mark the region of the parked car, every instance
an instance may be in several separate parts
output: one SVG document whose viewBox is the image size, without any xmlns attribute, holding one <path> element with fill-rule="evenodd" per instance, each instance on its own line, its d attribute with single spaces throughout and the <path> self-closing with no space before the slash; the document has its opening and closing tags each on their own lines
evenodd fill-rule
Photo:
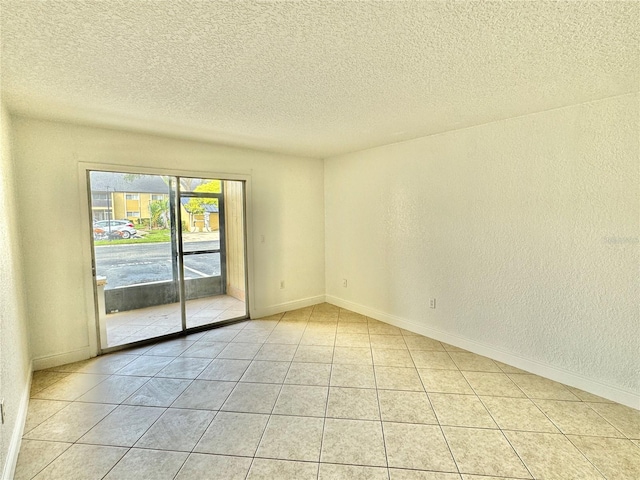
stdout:
<svg viewBox="0 0 640 480">
<path fill-rule="evenodd" d="M 127 220 L 105 220 L 99 221 L 93 223 L 94 231 L 94 236 L 99 236 L 103 235 L 110 236 L 113 238 L 122 238 L 127 239 L 137 234 L 137 231 L 134 227 L 133 223 Z"/>
</svg>

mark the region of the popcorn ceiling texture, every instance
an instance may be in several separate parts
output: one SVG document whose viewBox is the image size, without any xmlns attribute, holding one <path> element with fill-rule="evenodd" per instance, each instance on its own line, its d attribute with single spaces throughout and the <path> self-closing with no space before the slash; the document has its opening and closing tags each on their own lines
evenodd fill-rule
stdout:
<svg viewBox="0 0 640 480">
<path fill-rule="evenodd" d="M 640 80 L 638 54 L 639 2 L 434 2 L 430 1 L 366 2 L 214 2 L 175 0 L 159 2 L 134 2 L 127 0 L 50 2 L 2 0 L 2 90 L 11 110 L 25 114 L 138 128 L 299 155 L 323 157 L 502 119 L 637 91 Z"/>
<path fill-rule="evenodd" d="M 639 94 L 631 94 L 368 150 L 325 160 L 326 295 L 371 308 L 378 312 L 435 329 L 586 378 L 640 396 L 640 326 L 638 273 L 640 236 Z M 437 298 L 437 309 L 429 309 L 429 298 Z M 348 278 L 348 289 L 341 287 L 342 278 Z"/>
</svg>

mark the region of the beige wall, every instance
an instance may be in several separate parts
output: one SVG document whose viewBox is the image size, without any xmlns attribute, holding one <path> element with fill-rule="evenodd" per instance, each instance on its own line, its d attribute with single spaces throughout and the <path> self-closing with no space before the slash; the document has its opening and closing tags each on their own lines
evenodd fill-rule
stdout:
<svg viewBox="0 0 640 480">
<path fill-rule="evenodd" d="M 227 279 L 226 282 L 227 294 L 244 301 L 245 299 L 245 254 L 244 241 L 243 186 L 241 182 L 233 182 L 225 181 L 224 186 L 225 230 L 226 244 Z"/>
<path fill-rule="evenodd" d="M 328 159 L 325 164 L 326 292 L 329 300 L 416 329 L 442 339 L 640 407 L 640 377 L 638 297 L 640 193 L 638 130 L 638 94 L 633 94 L 497 122 Z M 429 298 L 437 298 L 436 309 L 429 309 Z M 341 287 L 346 277 L 349 287 Z"/>
<path fill-rule="evenodd" d="M 39 215 L 38 222 L 21 222 L 21 240 L 25 250 L 24 270 L 29 297 L 32 349 L 37 366 L 45 366 L 88 356 L 93 333 L 89 323 L 93 319 L 89 232 L 86 191 L 82 189 L 79 161 L 116 169 L 126 166 L 153 169 L 165 169 L 163 173 L 196 173 L 210 179 L 225 173 L 240 173 L 250 177 L 251 188 L 249 225 L 255 234 L 250 247 L 253 260 L 250 266 L 255 288 L 249 293 L 252 297 L 252 315 L 273 313 L 324 299 L 323 164 L 321 160 L 273 154 L 142 134 L 14 117 L 15 133 L 16 183 L 19 194 L 18 210 L 21 217 L 46 207 L 46 214 Z M 61 225 L 65 226 L 65 235 L 51 236 L 50 232 L 59 230 Z M 288 288 L 280 289 L 280 280 L 285 280 Z M 265 237 L 264 244 L 255 240 Z"/>
<path fill-rule="evenodd" d="M 14 182 L 14 160 L 12 148 L 12 134 L 10 116 L 1 104 L 0 125 L 1 129 L 0 152 L 0 398 L 4 398 L 5 403 L 6 421 L 0 428 L 0 477 L 5 478 L 12 478 L 10 470 L 14 465 L 27 406 L 30 371 L 30 357 L 24 287 L 23 270 L 21 261 L 25 252 L 20 243 L 16 211 L 19 207 Z"/>
</svg>

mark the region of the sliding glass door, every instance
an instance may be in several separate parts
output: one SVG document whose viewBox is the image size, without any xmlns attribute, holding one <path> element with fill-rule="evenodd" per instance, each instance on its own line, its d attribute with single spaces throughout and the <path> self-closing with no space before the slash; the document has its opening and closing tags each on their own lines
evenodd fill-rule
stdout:
<svg viewBox="0 0 640 480">
<path fill-rule="evenodd" d="M 237 221 L 237 204 L 244 204 L 244 183 L 236 181 L 114 172 L 88 171 L 91 210 L 94 272 L 101 350 L 107 349 L 244 317 L 247 313 L 244 293 L 246 281 L 228 280 L 227 271 L 236 272 L 240 266 L 244 278 L 244 229 L 240 240 L 234 232 L 233 245 L 242 245 L 242 255 L 232 254 L 232 264 L 228 264 L 226 256 L 225 187 L 231 192 L 232 217 Z M 241 214 L 244 224 L 244 207 Z"/>
</svg>

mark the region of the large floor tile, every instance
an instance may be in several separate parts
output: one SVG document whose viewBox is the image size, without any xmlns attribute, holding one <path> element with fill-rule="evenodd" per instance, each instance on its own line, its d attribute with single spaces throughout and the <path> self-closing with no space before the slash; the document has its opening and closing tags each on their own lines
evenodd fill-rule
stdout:
<svg viewBox="0 0 640 480">
<path fill-rule="evenodd" d="M 24 438 L 36 440 L 45 440 L 67 442 L 75 442 L 107 415 L 117 406 L 113 405 L 82 403 L 72 403 L 67 406 L 32 430 L 23 436 Z"/>
<path fill-rule="evenodd" d="M 270 418 L 256 454 L 257 457 L 289 460 L 312 461 L 319 462 L 324 420 L 320 418 L 308 417 L 274 415 Z"/>
<path fill-rule="evenodd" d="M 375 388 L 376 386 L 374 371 L 373 367 L 368 365 L 357 365 L 335 364 L 332 367 L 330 385 L 338 387 L 371 388 Z"/>
<path fill-rule="evenodd" d="M 216 454 L 253 457 L 257 449 L 270 415 L 224 412 L 219 412 L 209 426 L 195 448 L 195 452 Z"/>
<path fill-rule="evenodd" d="M 319 469 L 318 480 L 341 480 L 345 479 L 354 480 L 388 480 L 389 478 L 387 469 L 382 467 L 370 467 L 321 463 Z"/>
<path fill-rule="evenodd" d="M 439 426 L 398 423 L 391 423 L 385 422 L 383 426 L 386 449 L 389 467 L 450 472 L 457 472 L 457 469 L 441 430 Z"/>
<path fill-rule="evenodd" d="M 343 387 L 330 387 L 329 393 L 326 416 L 330 418 L 357 419 L 362 420 L 380 420 L 380 414 L 376 389 L 345 388 Z"/>
<path fill-rule="evenodd" d="M 498 428 L 489 413 L 478 397 L 474 395 L 440 394 L 430 392 L 429 396 L 437 417 L 441 425 L 459 426 L 483 428 Z"/>
<path fill-rule="evenodd" d="M 556 434 L 521 432 L 508 431 L 504 433 L 535 478 L 582 479 L 587 480 L 604 478 L 597 470 L 564 435 Z"/>
<path fill-rule="evenodd" d="M 286 384 L 308 385 L 323 386 L 328 386 L 330 381 L 332 366 L 331 364 L 307 363 L 301 363 L 293 362 L 290 367 L 284 382 Z"/>
<path fill-rule="evenodd" d="M 333 363 L 336 364 L 372 365 L 373 363 L 371 349 L 370 347 L 345 347 L 335 346 L 334 352 Z"/>
<path fill-rule="evenodd" d="M 283 480 L 317 480 L 318 463 L 313 463 L 293 461 L 264 459 L 256 458 L 252 464 L 246 480 L 270 480 L 274 479 Z"/>
<path fill-rule="evenodd" d="M 215 414 L 210 411 L 177 409 L 167 409 L 163 414 L 136 443 L 134 447 L 163 450 L 184 451 L 191 451 L 207 428 L 213 419 Z"/>
<path fill-rule="evenodd" d="M 182 338 L 178 338 L 160 342 L 156 345 L 144 353 L 144 355 L 173 356 L 177 356 L 181 354 L 195 343 L 193 341 Z"/>
<path fill-rule="evenodd" d="M 437 420 L 426 393 L 422 392 L 391 390 L 378 390 L 378 395 L 382 421 L 423 424 L 437 424 Z"/>
<path fill-rule="evenodd" d="M 158 377 L 178 378 L 187 379 L 194 379 L 200 375 L 204 369 L 208 366 L 211 360 L 207 358 L 178 357 L 157 373 Z"/>
<path fill-rule="evenodd" d="M 32 381 L 30 391 L 30 396 L 32 397 L 39 392 L 65 378 L 71 373 L 46 370 L 33 371 Z"/>
<path fill-rule="evenodd" d="M 493 476 L 500 476 L 522 478 L 531 478 L 530 474 L 503 434 L 497 430 L 492 430 L 452 427 L 443 427 L 444 434 L 460 472 L 464 473 Z"/>
<path fill-rule="evenodd" d="M 305 345 L 301 344 L 297 350 L 294 357 L 294 361 L 306 363 L 331 363 L 333 358 L 334 348 L 333 346 L 319 345 Z"/>
<path fill-rule="evenodd" d="M 70 402 L 64 401 L 34 399 L 30 399 L 29 403 L 27 415 L 23 432 L 26 434 L 34 428 L 52 416 L 70 404 Z"/>
<path fill-rule="evenodd" d="M 458 368 L 447 352 L 441 351 L 410 350 L 415 366 L 419 368 L 452 370 L 458 370 Z"/>
<path fill-rule="evenodd" d="M 375 373 L 377 388 L 381 389 L 398 390 L 425 391 L 417 371 L 415 368 L 392 367 L 382 366 L 375 366 Z"/>
<path fill-rule="evenodd" d="M 384 335 L 370 334 L 370 343 L 372 348 L 393 349 L 399 349 L 408 350 L 408 349 L 403 336 L 401 335 Z"/>
<path fill-rule="evenodd" d="M 559 433 L 558 429 L 553 424 L 530 399 L 522 398 L 486 397 L 481 397 L 482 401 L 500 428 L 504 430 L 515 430 L 552 433 Z"/>
<path fill-rule="evenodd" d="M 254 360 L 273 361 L 281 361 L 290 362 L 292 361 L 297 349 L 296 345 L 264 344 L 254 358 Z"/>
<path fill-rule="evenodd" d="M 183 452 L 165 451 L 142 449 L 133 448 L 127 452 L 125 456 L 120 460 L 104 479 L 107 480 L 134 480 L 142 478 L 147 478 L 157 480 L 173 480 L 175 476 L 187 458 L 188 454 Z"/>
<path fill-rule="evenodd" d="M 35 394 L 33 398 L 56 400 L 74 401 L 100 383 L 106 380 L 111 375 L 97 374 L 71 373 L 69 375 Z"/>
<path fill-rule="evenodd" d="M 322 447 L 321 461 L 325 463 L 336 463 L 369 466 L 387 466 L 381 423 L 376 421 L 332 419 L 326 419 Z"/>
<path fill-rule="evenodd" d="M 245 343 L 230 343 L 218 354 L 217 359 L 229 359 L 252 360 L 260 349 L 262 344 L 251 343 L 253 344 Z"/>
<path fill-rule="evenodd" d="M 132 405 L 147 406 L 169 407 L 187 387 L 191 384 L 191 380 L 182 379 L 160 378 L 152 378 L 125 400 L 121 403 Z"/>
<path fill-rule="evenodd" d="M 146 376 L 153 376 L 174 360 L 175 357 L 167 356 L 140 356 L 116 372 L 119 375 Z"/>
<path fill-rule="evenodd" d="M 346 347 L 363 347 L 370 348 L 370 338 L 368 333 L 337 333 L 336 335 L 335 346 Z"/>
<path fill-rule="evenodd" d="M 615 437 L 623 437 L 621 433 L 600 415 L 585 403 L 579 402 L 556 401 L 550 400 L 534 400 L 538 406 L 564 434 L 587 435 L 591 435 Z"/>
<path fill-rule="evenodd" d="M 187 460 L 174 480 L 211 480 L 213 471 L 218 478 L 228 480 L 244 480 L 253 461 L 249 458 L 204 454 L 192 453 Z"/>
<path fill-rule="evenodd" d="M 240 379 L 250 364 L 250 360 L 216 358 L 207 366 L 199 376 L 198 379 L 203 380 L 236 381 L 240 380 Z"/>
<path fill-rule="evenodd" d="M 227 346 L 227 342 L 210 342 L 198 341 L 186 350 L 180 355 L 181 357 L 200 358 L 205 358 L 212 359 L 216 358 L 219 353 Z"/>
<path fill-rule="evenodd" d="M 269 336 L 271 332 L 267 331 L 247 330 L 242 330 L 236 335 L 232 341 L 232 343 L 242 343 L 263 344 Z"/>
<path fill-rule="evenodd" d="M 341 322 L 338 323 L 336 333 L 339 334 L 368 334 L 368 327 L 367 323 L 363 322 Z"/>
<path fill-rule="evenodd" d="M 34 478 L 37 480 L 101 480 L 111 469 L 127 452 L 127 448 L 76 444 L 71 446 L 51 463 Z"/>
<path fill-rule="evenodd" d="M 15 473 L 14 480 L 30 480 L 72 445 L 71 443 L 33 440 L 22 440 L 21 446 Z"/>
<path fill-rule="evenodd" d="M 458 368 L 462 371 L 493 372 L 502 373 L 502 371 L 493 360 L 470 352 L 449 352 L 450 356 Z"/>
<path fill-rule="evenodd" d="M 426 351 L 444 351 L 442 344 L 438 341 L 434 340 L 430 338 L 419 335 L 412 335 L 408 336 L 404 335 L 405 343 L 410 351 L 417 351 L 421 350 Z"/>
<path fill-rule="evenodd" d="M 528 397 L 536 399 L 549 399 L 558 400 L 579 401 L 579 399 L 564 385 L 545 378 L 530 374 L 508 374 L 509 377 Z"/>
<path fill-rule="evenodd" d="M 301 385 L 283 385 L 272 413 L 280 415 L 294 415 L 318 417 L 324 417 L 326 410 L 328 391 L 328 387 Z"/>
<path fill-rule="evenodd" d="M 274 361 L 265 361 L 253 360 L 243 375 L 240 380 L 241 382 L 264 383 L 282 384 L 289 369 L 290 363 L 288 362 Z"/>
<path fill-rule="evenodd" d="M 640 440 L 640 411 L 623 405 L 617 404 L 598 403 L 590 402 L 589 405 L 615 427 L 629 438 L 633 439 Z"/>
<path fill-rule="evenodd" d="M 202 380 L 196 380 L 188 386 L 172 404 L 171 406 L 177 408 L 212 410 L 219 410 L 222 406 L 235 386 L 237 382 L 214 381 Z"/>
<path fill-rule="evenodd" d="M 488 396 L 515 397 L 525 397 L 524 393 L 513 382 L 506 374 L 502 373 L 486 372 L 464 371 L 463 375 L 474 390 L 476 394 Z"/>
<path fill-rule="evenodd" d="M 418 371 L 426 392 L 460 394 L 474 394 L 473 390 L 464 376 L 459 370 L 432 369 L 419 368 Z"/>
<path fill-rule="evenodd" d="M 165 410 L 164 408 L 120 405 L 78 440 L 78 443 L 97 444 L 101 445 L 129 447 L 133 446 L 148 429 L 162 414 Z"/>
<path fill-rule="evenodd" d="M 408 350 L 389 349 L 376 347 L 372 347 L 372 352 L 374 365 L 379 366 L 404 367 L 414 367 L 413 360 Z"/>
<path fill-rule="evenodd" d="M 221 410 L 249 413 L 271 413 L 275 404 L 282 385 L 272 384 L 246 383 L 238 383 L 221 408 Z"/>
<path fill-rule="evenodd" d="M 623 439 L 607 438 L 587 436 L 568 436 L 569 439 L 607 478 L 625 480 L 636 480 L 640 478 L 640 448 L 629 440 Z"/>
<path fill-rule="evenodd" d="M 460 480 L 461 478 L 459 474 L 455 473 L 433 472 L 414 470 L 399 469 L 389 468 L 390 480 Z M 511 480 L 502 478 L 501 480 Z M 488 476 L 484 478 L 488 480 Z"/>
<path fill-rule="evenodd" d="M 147 377 L 134 377 L 113 375 L 102 382 L 77 399 L 79 402 L 102 403 L 111 403 L 118 404 L 122 402 L 146 383 L 151 378 Z"/>
</svg>

